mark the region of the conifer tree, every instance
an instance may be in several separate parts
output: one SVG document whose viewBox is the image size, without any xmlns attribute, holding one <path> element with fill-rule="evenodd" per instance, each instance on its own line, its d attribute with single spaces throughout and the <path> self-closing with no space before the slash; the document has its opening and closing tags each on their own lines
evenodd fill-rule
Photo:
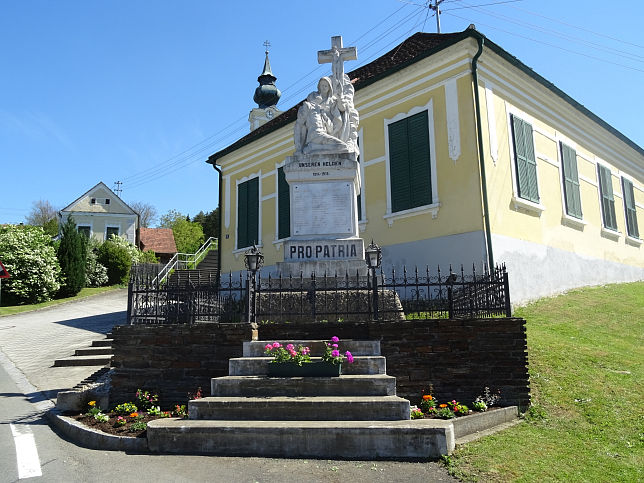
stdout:
<svg viewBox="0 0 644 483">
<path fill-rule="evenodd" d="M 79 293 L 85 285 L 86 247 L 86 241 L 84 235 L 77 232 L 76 225 L 71 216 L 62 227 L 62 235 L 60 245 L 58 251 L 58 258 L 61 269 L 63 280 L 61 285 L 60 294 L 64 296 L 73 296 Z"/>
</svg>

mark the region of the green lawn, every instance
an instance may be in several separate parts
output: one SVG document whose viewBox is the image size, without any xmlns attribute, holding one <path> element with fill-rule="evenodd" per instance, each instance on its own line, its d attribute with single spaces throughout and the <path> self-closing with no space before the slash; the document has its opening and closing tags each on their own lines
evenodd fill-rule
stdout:
<svg viewBox="0 0 644 483">
<path fill-rule="evenodd" d="M 644 353 L 644 282 L 579 289 L 557 297 L 543 299 L 516 311 L 515 315 L 526 319 L 533 408 L 529 410 L 523 423 L 491 436 L 458 448 L 445 462 L 454 475 L 465 481 L 644 481 L 644 392 L 642 388 Z"/>
<path fill-rule="evenodd" d="M 101 293 L 117 289 L 122 288 L 119 284 L 114 286 L 91 288 L 83 288 L 80 293 L 74 297 L 62 298 L 36 304 L 26 305 L 11 305 L 5 306 L 5 300 L 1 300 L 3 305 L 0 308 L 0 317 L 39 309 L 59 304 L 84 298 Z"/>
</svg>

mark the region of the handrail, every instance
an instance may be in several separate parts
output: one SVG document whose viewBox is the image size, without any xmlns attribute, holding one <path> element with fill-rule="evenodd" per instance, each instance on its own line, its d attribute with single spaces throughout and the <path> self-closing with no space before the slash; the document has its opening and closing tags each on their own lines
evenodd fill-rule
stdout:
<svg viewBox="0 0 644 483">
<path fill-rule="evenodd" d="M 165 282 L 170 273 L 176 269 L 187 269 L 191 264 L 195 268 L 205 257 L 210 250 L 218 248 L 218 238 L 213 237 L 209 237 L 196 253 L 192 254 L 182 253 L 176 253 L 170 260 L 159 272 L 153 281 L 157 286 Z"/>
</svg>

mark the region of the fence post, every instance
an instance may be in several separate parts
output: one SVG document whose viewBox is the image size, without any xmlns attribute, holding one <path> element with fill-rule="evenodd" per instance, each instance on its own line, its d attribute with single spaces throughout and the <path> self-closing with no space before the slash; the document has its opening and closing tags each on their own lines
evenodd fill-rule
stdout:
<svg viewBox="0 0 644 483">
<path fill-rule="evenodd" d="M 250 269 L 247 273 L 246 295 L 247 299 L 247 322 L 250 323 L 255 322 L 255 316 L 256 318 L 255 309 L 255 293 L 256 289 L 255 284 L 255 273 L 251 273 Z"/>
<path fill-rule="evenodd" d="M 511 317 L 511 305 L 509 285 L 509 277 L 507 271 L 506 272 L 504 268 L 503 273 L 503 278 L 505 297 L 505 303 L 506 317 Z"/>
<path fill-rule="evenodd" d="M 377 280 L 376 267 L 370 269 L 372 272 L 372 278 L 373 300 L 373 320 L 377 322 L 379 315 L 378 302 L 378 291 Z"/>
<path fill-rule="evenodd" d="M 133 287 L 133 283 L 130 281 L 128 284 L 128 293 L 127 314 L 127 325 L 132 325 L 132 320 L 131 315 L 132 309 Z"/>
</svg>

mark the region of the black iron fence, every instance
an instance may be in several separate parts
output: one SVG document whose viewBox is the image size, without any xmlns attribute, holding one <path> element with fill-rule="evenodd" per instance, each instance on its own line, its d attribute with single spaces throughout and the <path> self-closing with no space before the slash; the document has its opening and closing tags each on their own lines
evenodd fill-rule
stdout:
<svg viewBox="0 0 644 483">
<path fill-rule="evenodd" d="M 247 272 L 219 276 L 195 271 L 181 277 L 171 277 L 163 284 L 158 284 L 158 266 L 138 265 L 132 267 L 128 293 L 128 323 L 133 324 L 158 324 L 206 322 L 255 322 L 286 321 L 294 322 L 388 320 L 439 318 L 481 318 L 511 315 L 508 275 L 505 266 L 497 266 L 493 271 L 474 269 L 466 274 L 462 267 L 458 272 L 441 273 L 440 268 L 433 272 L 427 267 L 423 270 L 373 271 L 368 275 L 358 273 L 340 275 L 276 276 Z"/>
</svg>

